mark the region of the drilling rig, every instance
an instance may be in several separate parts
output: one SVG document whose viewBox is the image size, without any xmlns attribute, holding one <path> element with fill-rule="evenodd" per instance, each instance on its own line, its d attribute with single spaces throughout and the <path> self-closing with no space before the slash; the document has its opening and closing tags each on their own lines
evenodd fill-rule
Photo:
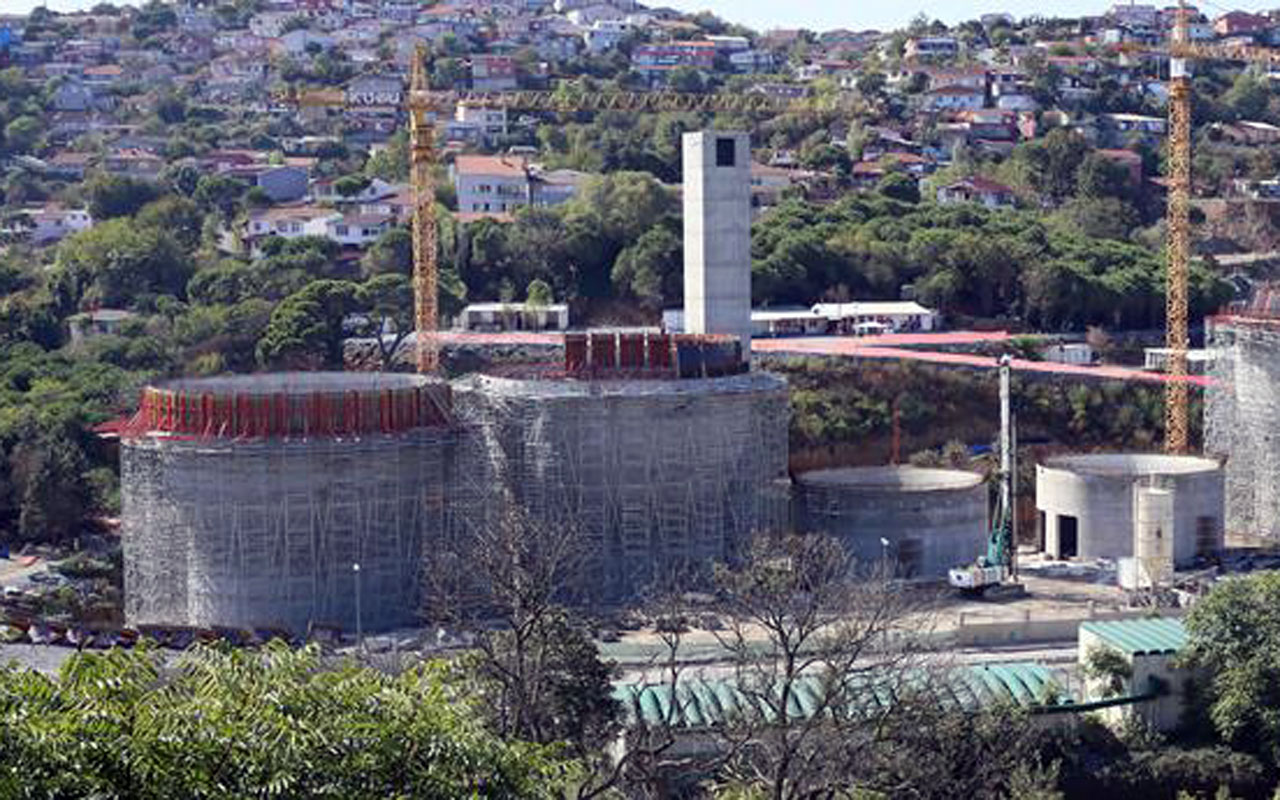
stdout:
<svg viewBox="0 0 1280 800">
<path fill-rule="evenodd" d="M 1015 587 L 1017 574 L 1015 533 L 1014 529 L 1016 460 L 1014 424 L 1011 400 L 1011 383 L 1012 357 L 1006 354 L 999 359 L 999 380 L 1000 420 L 998 494 L 996 510 L 988 539 L 986 552 L 972 564 L 950 569 L 949 584 L 967 594 L 981 595 L 996 587 Z"/>
</svg>

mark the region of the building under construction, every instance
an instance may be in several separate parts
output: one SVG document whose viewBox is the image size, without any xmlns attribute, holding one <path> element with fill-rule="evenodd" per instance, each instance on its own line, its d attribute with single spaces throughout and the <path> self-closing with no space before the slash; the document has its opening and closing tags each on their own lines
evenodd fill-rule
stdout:
<svg viewBox="0 0 1280 800">
<path fill-rule="evenodd" d="M 122 496 L 127 620 L 132 624 L 279 626 L 303 633 L 314 622 L 355 629 L 358 609 L 375 628 L 414 623 L 424 544 L 442 535 L 445 492 L 453 444 L 449 385 L 419 376 L 357 373 L 293 373 L 179 381 L 147 389 L 122 449 Z"/>
<path fill-rule="evenodd" d="M 1212 382 L 1206 392 L 1205 419 L 1205 453 L 1225 460 L 1226 506 L 1226 529 L 1229 534 L 1280 539 L 1280 291 L 1263 291 L 1250 303 L 1207 322 L 1207 344 L 1212 360 L 1209 374 Z"/>
<path fill-rule="evenodd" d="M 528 518 L 573 537 L 580 549 L 581 590 L 592 601 L 619 602 L 670 576 L 701 571 L 732 556 L 766 517 L 769 484 L 786 474 L 789 402 L 785 382 L 773 375 L 745 370 L 737 338 L 597 332 L 566 335 L 564 367 L 523 369 L 472 376 L 454 385 L 457 410 L 463 433 L 456 492 L 458 540 L 466 541 L 466 526 L 490 525 L 508 502 Z"/>
<path fill-rule="evenodd" d="M 127 616 L 131 624 L 281 626 L 300 632 L 317 623 L 376 629 L 412 624 L 420 607 L 426 556 L 474 541 L 472 534 L 511 510 L 572 535 L 584 569 L 574 582 L 583 601 L 613 603 L 628 599 L 668 573 L 730 558 L 761 521 L 769 484 L 786 474 L 788 398 L 782 379 L 746 370 L 737 337 L 603 333 L 567 335 L 564 363 L 469 377 L 455 386 L 420 376 L 358 373 L 299 373 L 178 381 L 148 388 L 123 446 L 122 475 Z"/>
</svg>

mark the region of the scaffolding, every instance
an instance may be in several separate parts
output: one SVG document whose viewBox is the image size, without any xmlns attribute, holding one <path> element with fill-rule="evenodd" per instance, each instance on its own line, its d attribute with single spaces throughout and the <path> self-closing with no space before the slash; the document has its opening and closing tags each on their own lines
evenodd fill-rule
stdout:
<svg viewBox="0 0 1280 800">
<path fill-rule="evenodd" d="M 416 376 L 312 373 L 182 381 L 144 390 L 140 412 L 129 427 L 122 452 L 122 489 L 127 619 L 134 624 L 285 628 L 303 634 L 312 623 L 373 630 L 415 622 L 423 549 L 444 530 L 445 491 L 454 441 L 448 385 Z"/>
<path fill-rule="evenodd" d="M 732 558 L 751 533 L 770 522 L 770 490 L 787 468 L 788 398 L 785 381 L 761 372 L 713 378 L 584 380 L 474 376 L 455 385 L 457 412 L 465 431 L 458 483 L 450 493 L 454 503 L 467 506 L 450 515 L 462 527 L 488 524 L 498 507 L 493 498 L 517 504 L 522 512 L 546 524 L 574 530 L 583 551 L 580 591 L 586 601 L 609 604 L 624 602 L 674 573 L 706 572 L 712 563 Z M 485 475 L 486 486 L 475 486 L 477 474 Z"/>
<path fill-rule="evenodd" d="M 1267 302 L 1234 315 L 1215 318 L 1208 322 L 1208 346 L 1213 357 L 1210 369 L 1211 384 L 1205 395 L 1205 454 L 1225 460 L 1226 531 L 1231 534 L 1280 540 L 1280 317 L 1271 309 L 1268 292 L 1259 297 Z"/>
</svg>

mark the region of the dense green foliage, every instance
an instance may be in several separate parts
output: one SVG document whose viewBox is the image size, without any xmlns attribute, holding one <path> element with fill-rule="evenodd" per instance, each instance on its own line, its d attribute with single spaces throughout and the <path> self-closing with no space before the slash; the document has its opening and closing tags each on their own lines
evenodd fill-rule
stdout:
<svg viewBox="0 0 1280 800">
<path fill-rule="evenodd" d="M 1273 768 L 1280 767 L 1280 621 L 1275 612 L 1280 599 L 1280 572 L 1266 572 L 1224 580 L 1194 606 L 1186 621 L 1189 638 L 1187 662 L 1205 671 L 1208 681 L 1205 700 L 1208 704 L 1208 718 L 1221 740 L 1236 749 L 1256 754 Z"/>
<path fill-rule="evenodd" d="M 330 797 L 335 798 L 530 798 L 555 797 L 571 769 L 551 748 L 498 739 L 481 725 L 476 710 L 440 665 L 421 665 L 396 676 L 350 665 L 325 665 L 318 652 L 273 645 L 260 652 L 196 649 L 167 667 L 156 652 L 121 651 L 73 656 L 55 678 L 13 668 L 0 668 L 0 795 L 9 798 L 85 797 L 122 798 Z"/>
<path fill-rule="evenodd" d="M 912 205 L 888 198 L 856 196 L 827 207 L 788 201 L 755 225 L 753 244 L 753 294 L 757 303 L 806 304 L 841 286 L 848 297 L 895 299 L 903 286 L 912 286 L 920 301 L 949 313 L 982 317 L 1015 316 L 1046 330 L 1078 329 L 1090 323 L 1129 329 L 1160 326 L 1163 313 L 1163 258 L 1142 247 L 1121 241 L 1092 239 L 1050 224 L 1032 213 L 987 210 L 977 206 Z M 1192 271 L 1191 300 L 1194 315 L 1213 311 L 1231 296 L 1225 283 L 1198 264 Z"/>
<path fill-rule="evenodd" d="M 864 457 L 880 458 L 875 446 L 886 444 L 892 424 L 893 406 L 897 401 L 905 454 L 938 447 L 955 438 L 973 445 L 994 442 L 998 426 L 997 372 L 943 369 L 912 363 L 851 362 L 839 359 L 770 360 L 769 368 L 789 378 L 792 404 L 791 445 L 793 453 L 844 444 L 858 447 Z M 1072 381 L 1016 376 L 1013 391 L 1021 440 L 1069 443 L 1074 447 L 1146 450 L 1158 446 L 1163 428 L 1163 393 L 1160 385 L 1113 381 Z M 1199 437 L 1199 398 L 1193 397 L 1192 436 Z"/>
</svg>

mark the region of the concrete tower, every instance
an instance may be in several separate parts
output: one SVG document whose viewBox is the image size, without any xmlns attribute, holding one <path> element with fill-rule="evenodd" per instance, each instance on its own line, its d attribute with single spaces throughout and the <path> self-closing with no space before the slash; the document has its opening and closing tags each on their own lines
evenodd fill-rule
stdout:
<svg viewBox="0 0 1280 800">
<path fill-rule="evenodd" d="M 735 334 L 742 338 L 744 359 L 749 359 L 751 327 L 750 180 L 750 150 L 748 134 L 739 132 L 706 131 L 683 134 L 684 293 L 684 331 L 691 333 Z"/>
</svg>

